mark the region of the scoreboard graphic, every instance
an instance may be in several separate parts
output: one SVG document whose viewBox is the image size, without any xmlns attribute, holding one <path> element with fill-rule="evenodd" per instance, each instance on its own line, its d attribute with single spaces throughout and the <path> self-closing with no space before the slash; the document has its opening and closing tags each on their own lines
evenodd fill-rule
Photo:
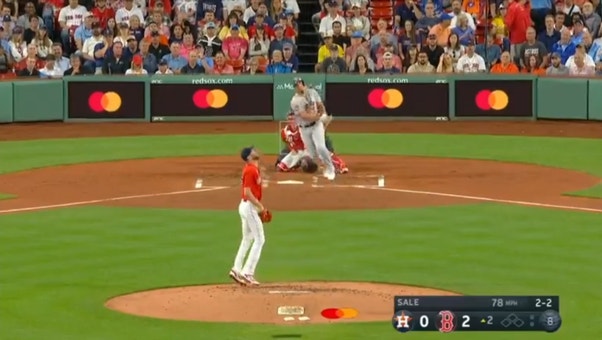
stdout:
<svg viewBox="0 0 602 340">
<path fill-rule="evenodd" d="M 393 328 L 400 333 L 419 331 L 437 331 L 443 333 L 449 333 L 461 331 L 532 331 L 555 332 L 560 328 L 562 322 L 559 312 L 559 296 L 395 296 L 394 301 L 394 313 L 392 321 Z"/>
</svg>

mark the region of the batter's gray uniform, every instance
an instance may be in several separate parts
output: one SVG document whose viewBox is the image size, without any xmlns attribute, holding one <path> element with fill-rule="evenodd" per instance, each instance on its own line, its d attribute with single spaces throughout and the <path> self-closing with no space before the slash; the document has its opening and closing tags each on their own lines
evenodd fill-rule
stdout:
<svg viewBox="0 0 602 340">
<path fill-rule="evenodd" d="M 303 119 L 300 115 L 300 113 L 310 109 L 317 113 L 317 103 L 321 103 L 322 99 L 317 91 L 311 88 L 306 88 L 305 94 L 301 94 L 295 93 L 291 101 L 291 108 L 295 116 L 295 121 L 300 129 L 302 139 L 307 150 L 312 158 L 316 159 L 316 155 L 322 160 L 328 172 L 334 174 L 335 168 L 332 162 L 331 155 L 326 146 L 325 137 L 325 130 L 323 122 L 319 120 L 314 122 Z"/>
</svg>

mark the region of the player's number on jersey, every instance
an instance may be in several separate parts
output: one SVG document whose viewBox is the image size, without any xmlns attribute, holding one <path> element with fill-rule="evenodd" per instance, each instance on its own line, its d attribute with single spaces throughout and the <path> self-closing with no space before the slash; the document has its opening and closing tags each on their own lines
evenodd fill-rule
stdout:
<svg viewBox="0 0 602 340">
<path fill-rule="evenodd" d="M 466 315 L 463 315 L 462 318 L 463 319 L 462 326 L 464 328 L 470 328 L 470 316 Z"/>
<path fill-rule="evenodd" d="M 429 324 L 429 319 L 427 315 L 422 315 L 419 319 L 419 323 L 422 328 L 427 328 Z"/>
</svg>

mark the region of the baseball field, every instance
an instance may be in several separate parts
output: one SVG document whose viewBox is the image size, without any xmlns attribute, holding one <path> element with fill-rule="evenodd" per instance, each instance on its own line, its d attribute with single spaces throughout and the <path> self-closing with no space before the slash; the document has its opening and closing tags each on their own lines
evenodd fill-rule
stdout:
<svg viewBox="0 0 602 340">
<path fill-rule="evenodd" d="M 602 123 L 535 122 L 333 122 L 331 133 L 336 151 L 348 164 L 350 173 L 330 182 L 300 173 L 287 174 L 271 172 L 278 146 L 278 123 L 42 124 L 0 126 L 0 338 L 9 340 L 254 339 L 354 339 L 439 338 L 445 335 L 430 333 L 401 334 L 392 329 L 393 295 L 559 295 L 562 326 L 557 333 L 510 332 L 490 333 L 458 333 L 444 336 L 471 339 L 601 339 L 602 315 L 598 310 L 602 295 Z M 266 242 L 256 275 L 261 287 L 236 287 L 227 276 L 240 241 L 240 220 L 237 212 L 241 164 L 238 151 L 251 143 L 263 151 L 269 186 L 264 190 L 265 204 L 274 214 L 274 220 L 265 227 Z M 350 318 L 326 319 L 320 313 L 327 308 L 343 308 L 353 312 Z M 285 306 L 303 307 L 303 318 L 285 319 L 277 308 Z M 378 177 L 385 177 L 385 187 L 376 187 Z"/>
</svg>

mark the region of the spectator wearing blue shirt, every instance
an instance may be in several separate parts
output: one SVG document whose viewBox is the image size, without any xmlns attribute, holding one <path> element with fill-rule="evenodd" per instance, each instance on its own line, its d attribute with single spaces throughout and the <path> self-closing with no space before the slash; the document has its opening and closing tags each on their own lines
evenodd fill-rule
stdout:
<svg viewBox="0 0 602 340">
<path fill-rule="evenodd" d="M 559 41 L 553 45 L 551 52 L 553 53 L 556 52 L 560 55 L 562 64 L 565 64 L 569 57 L 575 54 L 576 49 L 576 45 L 571 41 L 570 30 L 566 29 L 561 32 L 561 37 Z"/>
<path fill-rule="evenodd" d="M 11 59 L 9 53 L 5 50 L 3 45 L 0 45 L 0 74 L 5 74 L 9 72 L 12 67 Z"/>
<path fill-rule="evenodd" d="M 265 73 L 268 74 L 279 74 L 292 73 L 292 68 L 288 66 L 284 63 L 283 58 L 282 51 L 278 50 L 275 50 L 272 54 L 272 59 L 270 63 L 267 67 Z"/>
<path fill-rule="evenodd" d="M 221 21 L 223 20 L 223 5 L 222 0 L 198 0 L 197 4 L 196 15 L 196 22 L 203 20 L 205 16 L 205 12 L 212 12 L 216 15 L 214 16 Z"/>
<path fill-rule="evenodd" d="M 417 22 L 416 11 L 420 12 L 421 10 L 414 2 L 413 0 L 406 0 L 404 3 L 396 7 L 395 12 L 395 24 L 394 26 L 398 28 L 401 27 L 401 24 L 408 20 L 415 22 Z M 424 10 L 421 11 L 424 13 Z"/>
<path fill-rule="evenodd" d="M 197 63 L 205 69 L 208 74 L 209 72 L 213 70 L 214 64 L 213 58 L 211 56 L 207 56 L 205 53 L 205 48 L 203 44 L 201 43 L 197 43 L 195 49 L 197 53 L 198 58 Z"/>
<path fill-rule="evenodd" d="M 255 25 L 255 18 L 257 14 L 262 14 L 264 19 L 264 21 L 269 27 L 273 28 L 276 24 L 276 23 L 270 15 L 269 16 L 267 5 L 261 2 L 256 13 L 256 15 L 250 17 L 248 21 L 247 22 L 247 27 L 251 27 L 251 26 Z"/>
<path fill-rule="evenodd" d="M 494 43 L 494 39 L 492 35 L 487 35 L 486 43 L 477 45 L 475 49 L 475 53 L 481 56 L 485 61 L 486 65 L 489 69 L 500 60 L 502 51 L 500 47 Z"/>
<path fill-rule="evenodd" d="M 10 48 L 8 40 L 6 39 L 7 35 L 4 35 L 4 28 L 0 23 L 0 45 L 4 50 L 5 51 L 9 52 L 10 50 Z"/>
<path fill-rule="evenodd" d="M 535 26 L 536 32 L 541 32 L 544 28 L 545 17 L 551 12 L 553 8 L 553 4 L 551 0 L 530 0 L 531 13 L 531 17 Z"/>
<path fill-rule="evenodd" d="M 92 25 L 94 16 L 90 11 L 84 19 L 84 23 L 77 28 L 74 33 L 74 38 L 76 45 L 78 51 L 81 51 L 83 44 L 85 40 L 92 37 L 93 33 Z"/>
<path fill-rule="evenodd" d="M 146 40 L 140 40 L 140 54 L 142 58 L 143 64 L 143 68 L 150 74 L 155 74 L 158 69 L 158 63 L 157 59 L 155 55 L 149 52 L 150 42 Z"/>
<path fill-rule="evenodd" d="M 473 29 L 469 26 L 467 14 L 463 13 L 457 15 L 457 26 L 452 29 L 452 33 L 455 33 L 458 37 L 459 42 L 461 45 L 466 46 L 471 43 L 475 43 L 475 33 Z"/>
<path fill-rule="evenodd" d="M 163 56 L 162 60 L 167 62 L 169 69 L 175 73 L 179 73 L 180 69 L 188 63 L 186 59 L 180 55 L 180 50 L 181 46 L 180 43 L 174 42 L 170 46 L 171 53 Z"/>
<path fill-rule="evenodd" d="M 133 56 L 139 52 L 138 46 L 138 42 L 135 36 L 132 35 L 126 38 L 126 45 L 123 52 L 124 53 L 124 57 L 131 59 L 132 59 Z"/>
<path fill-rule="evenodd" d="M 112 52 L 112 45 L 114 40 L 113 35 L 114 35 L 113 31 L 109 29 L 104 29 L 103 34 L 106 42 L 95 45 L 94 49 L 94 53 L 95 65 L 96 71 L 102 67 L 105 57 L 110 56 Z"/>
<path fill-rule="evenodd" d="M 602 52 L 601 45 L 598 43 L 593 41 L 591 33 L 587 31 L 583 33 L 583 37 L 582 44 L 585 48 L 585 52 L 593 59 L 596 64 L 598 63 L 600 58 L 599 56 Z"/>
<path fill-rule="evenodd" d="M 276 24 L 274 27 L 274 34 L 275 36 L 273 40 L 271 41 L 269 49 L 269 54 L 272 55 L 273 51 L 278 50 L 283 50 L 285 44 L 289 44 L 294 46 L 294 43 L 289 39 L 284 37 L 284 27 L 280 24 Z"/>
<path fill-rule="evenodd" d="M 547 51 L 552 51 L 554 44 L 560 40 L 560 32 L 555 29 L 555 20 L 553 15 L 547 15 L 545 18 L 545 30 L 541 31 L 538 35 L 537 40 L 543 43 Z"/>
<path fill-rule="evenodd" d="M 56 58 L 56 64 L 61 70 L 65 71 L 71 67 L 70 59 L 63 56 L 63 51 L 62 44 L 58 42 L 52 44 L 52 54 L 54 54 Z"/>
<path fill-rule="evenodd" d="M 583 33 L 585 30 L 583 21 L 579 19 L 573 21 L 573 35 L 571 39 L 572 43 L 576 45 L 578 45 L 582 43 L 583 35 Z"/>
<path fill-rule="evenodd" d="M 289 44 L 285 44 L 283 48 L 283 62 L 289 67 L 290 67 L 293 73 L 298 73 L 299 63 L 298 57 L 294 54 L 293 49 L 293 45 Z"/>
</svg>

